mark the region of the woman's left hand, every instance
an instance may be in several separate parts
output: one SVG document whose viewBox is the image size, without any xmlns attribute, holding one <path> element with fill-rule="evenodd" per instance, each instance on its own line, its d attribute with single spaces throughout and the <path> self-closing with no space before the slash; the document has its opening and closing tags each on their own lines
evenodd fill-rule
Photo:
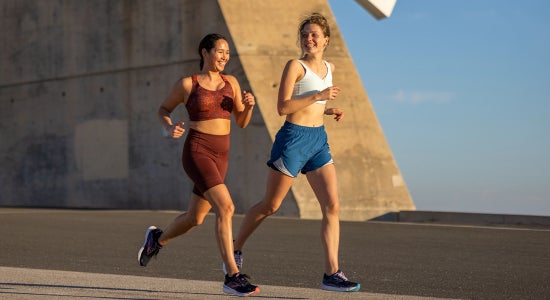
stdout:
<svg viewBox="0 0 550 300">
<path fill-rule="evenodd" d="M 327 108 L 325 112 L 326 115 L 332 115 L 336 116 L 333 118 L 337 121 L 340 121 L 343 117 L 344 116 L 344 112 L 341 109 L 337 108 Z"/>
<path fill-rule="evenodd" d="M 253 94 L 249 92 L 245 91 L 243 91 L 242 103 L 244 104 L 246 108 L 252 108 L 255 104 L 255 98 Z"/>
</svg>

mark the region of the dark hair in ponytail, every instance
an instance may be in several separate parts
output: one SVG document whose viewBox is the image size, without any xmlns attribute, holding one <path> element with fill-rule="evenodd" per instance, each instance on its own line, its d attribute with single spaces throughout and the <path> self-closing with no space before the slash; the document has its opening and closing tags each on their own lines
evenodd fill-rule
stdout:
<svg viewBox="0 0 550 300">
<path fill-rule="evenodd" d="M 202 49 L 206 49 L 208 51 L 215 47 L 216 42 L 221 39 L 226 40 L 227 42 L 227 40 L 223 35 L 215 33 L 211 33 L 211 34 L 206 35 L 200 42 L 198 49 L 198 53 L 201 59 L 200 62 L 200 69 L 201 71 L 204 65 L 204 59 L 202 55 Z"/>
</svg>

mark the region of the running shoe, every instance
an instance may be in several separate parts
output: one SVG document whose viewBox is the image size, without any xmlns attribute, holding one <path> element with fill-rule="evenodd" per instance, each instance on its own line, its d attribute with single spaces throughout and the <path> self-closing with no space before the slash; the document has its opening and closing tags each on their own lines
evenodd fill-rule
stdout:
<svg viewBox="0 0 550 300">
<path fill-rule="evenodd" d="M 224 293 L 229 294 L 240 296 L 247 296 L 258 293 L 261 290 L 257 286 L 252 284 L 248 281 L 249 277 L 245 274 L 238 273 L 230 277 L 225 275 L 223 290 Z"/>
<path fill-rule="evenodd" d="M 237 266 L 240 271 L 242 269 L 243 261 L 243 255 L 241 251 L 239 250 L 235 250 L 234 253 L 234 258 Z M 222 266 L 224 274 L 228 274 L 225 263 L 222 263 Z"/>
<path fill-rule="evenodd" d="M 154 226 L 150 226 L 147 230 L 145 234 L 145 240 L 143 245 L 138 253 L 138 261 L 141 266 L 145 267 L 148 263 L 152 257 L 156 256 L 162 247 L 158 242 L 158 238 L 159 238 L 163 231 Z"/>
<path fill-rule="evenodd" d="M 329 275 L 324 274 L 321 289 L 331 291 L 350 292 L 354 292 L 359 291 L 360 287 L 359 283 L 349 281 L 341 270 L 338 270 L 335 274 Z"/>
</svg>

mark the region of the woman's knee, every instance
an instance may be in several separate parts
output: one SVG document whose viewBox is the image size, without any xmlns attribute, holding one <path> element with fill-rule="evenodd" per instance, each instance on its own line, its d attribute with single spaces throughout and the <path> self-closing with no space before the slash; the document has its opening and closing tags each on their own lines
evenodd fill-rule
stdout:
<svg viewBox="0 0 550 300">
<path fill-rule="evenodd" d="M 190 225 L 194 227 L 201 225 L 202 225 L 205 218 L 205 216 L 198 216 L 194 215 L 196 216 L 191 216 L 189 219 Z"/>
<path fill-rule="evenodd" d="M 234 215 L 234 211 L 235 209 L 234 205 L 231 201 L 229 202 L 219 206 L 217 210 L 217 214 L 221 216 L 227 217 L 231 217 Z"/>
<path fill-rule="evenodd" d="M 198 214 L 190 212 L 189 212 L 182 215 L 180 216 L 185 220 L 182 220 L 188 224 L 188 225 L 193 227 L 198 226 L 202 224 L 206 216 L 206 214 Z"/>
<path fill-rule="evenodd" d="M 337 201 L 331 202 L 330 202 L 323 206 L 323 212 L 327 215 L 338 215 L 339 213 L 339 203 Z"/>
<path fill-rule="evenodd" d="M 271 202 L 265 201 L 260 202 L 258 208 L 259 212 L 264 215 L 269 216 L 275 214 L 279 209 L 280 207 L 281 206 Z"/>
</svg>

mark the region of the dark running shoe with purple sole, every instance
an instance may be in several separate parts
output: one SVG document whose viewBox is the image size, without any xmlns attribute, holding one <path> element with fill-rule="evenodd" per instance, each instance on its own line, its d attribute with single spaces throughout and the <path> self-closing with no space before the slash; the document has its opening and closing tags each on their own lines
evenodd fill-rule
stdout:
<svg viewBox="0 0 550 300">
<path fill-rule="evenodd" d="M 225 275 L 223 290 L 224 293 L 239 296 L 248 296 L 259 293 L 260 289 L 255 285 L 252 284 L 248 281 L 249 277 L 245 274 L 238 273 L 230 277 Z"/>
<path fill-rule="evenodd" d="M 158 239 L 162 233 L 162 230 L 154 226 L 150 226 L 147 230 L 145 234 L 145 240 L 143 245 L 138 253 L 138 261 L 141 266 L 145 267 L 148 263 L 152 257 L 156 256 L 162 247 L 158 242 Z"/>
</svg>

